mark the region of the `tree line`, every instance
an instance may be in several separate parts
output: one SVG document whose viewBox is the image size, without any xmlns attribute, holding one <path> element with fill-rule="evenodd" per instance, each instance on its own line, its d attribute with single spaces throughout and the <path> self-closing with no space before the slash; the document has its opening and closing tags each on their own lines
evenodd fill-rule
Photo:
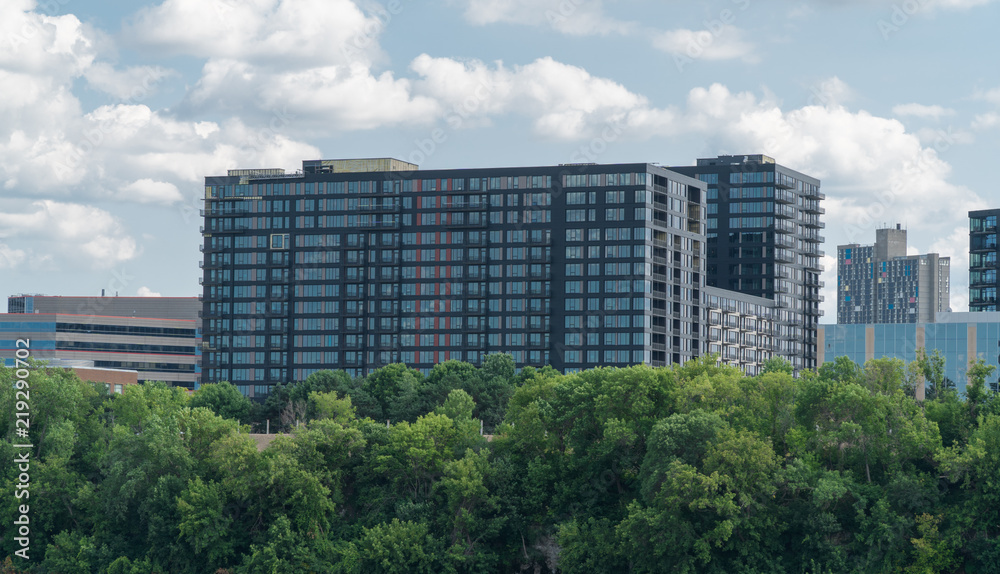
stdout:
<svg viewBox="0 0 1000 574">
<path fill-rule="evenodd" d="M 940 358 L 922 356 L 910 366 L 893 359 L 871 360 L 861 367 L 843 357 L 795 378 L 787 362 L 772 359 L 759 376 L 750 377 L 709 357 L 673 367 L 598 368 L 564 375 L 551 368 L 516 370 L 509 355 L 490 355 L 481 367 L 453 361 L 438 365 L 428 374 L 395 364 L 354 380 L 342 372 L 318 372 L 300 383 L 277 387 L 263 404 L 253 405 L 230 384 L 207 385 L 193 394 L 155 383 L 127 387 L 121 396 L 80 380 L 69 371 L 41 366 L 31 372 L 31 561 L 16 558 L 13 525 L 17 512 L 14 420 L 7 420 L 0 448 L 0 573 L 184 574 L 621 572 L 738 573 L 1000 573 L 1000 402 L 986 383 L 992 371 L 979 360 L 970 364 L 962 396 L 941 377 Z M 14 412 L 13 371 L 0 368 L 0 410 Z M 262 452 L 248 432 L 265 420 L 282 433 Z M 914 398 L 919 387 L 926 386 L 926 400 Z"/>
</svg>

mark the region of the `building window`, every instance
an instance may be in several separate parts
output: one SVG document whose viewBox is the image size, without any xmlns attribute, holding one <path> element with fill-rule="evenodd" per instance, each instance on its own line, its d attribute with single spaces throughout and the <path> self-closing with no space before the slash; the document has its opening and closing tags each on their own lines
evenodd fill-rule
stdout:
<svg viewBox="0 0 1000 574">
<path fill-rule="evenodd" d="M 289 234 L 271 234 L 271 249 L 284 250 L 290 248 L 289 241 Z"/>
</svg>

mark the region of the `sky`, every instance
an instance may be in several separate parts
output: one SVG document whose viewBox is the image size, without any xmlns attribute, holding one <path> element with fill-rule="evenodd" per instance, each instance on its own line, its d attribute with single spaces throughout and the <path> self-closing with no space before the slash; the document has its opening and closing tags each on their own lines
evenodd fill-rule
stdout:
<svg viewBox="0 0 1000 574">
<path fill-rule="evenodd" d="M 936 252 L 952 258 L 951 309 L 968 310 L 968 211 L 1000 206 L 990 173 L 1000 141 L 1000 77 L 989 55 L 997 53 L 1000 0 L 705 0 L 392 0 L 386 3 L 346 0 L 2 0 L 0 13 L 0 292 L 58 295 L 197 296 L 203 179 L 235 168 L 280 167 L 295 171 L 305 158 L 396 157 L 427 169 L 626 162 L 693 165 L 697 158 L 728 154 L 768 154 L 785 166 L 819 178 L 826 197 L 824 323 L 835 322 L 837 245 L 874 243 L 875 229 L 900 223 L 908 229 L 910 253 Z"/>
</svg>

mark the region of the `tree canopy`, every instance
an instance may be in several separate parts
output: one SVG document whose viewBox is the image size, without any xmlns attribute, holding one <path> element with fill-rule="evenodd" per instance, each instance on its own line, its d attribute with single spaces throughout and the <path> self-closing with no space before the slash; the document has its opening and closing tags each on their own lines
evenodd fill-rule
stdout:
<svg viewBox="0 0 1000 574">
<path fill-rule="evenodd" d="M 30 376 L 31 561 L 22 560 L 6 525 L 0 532 L 0 573 L 247 573 L 712 572 L 769 573 L 1000 572 L 1000 403 L 988 384 L 996 374 L 979 360 L 969 364 L 966 397 L 951 389 L 933 355 L 909 365 L 885 358 L 858 365 L 841 358 L 794 378 L 786 362 L 771 361 L 753 378 L 708 357 L 670 368 L 602 368 L 563 375 L 550 368 L 516 370 L 509 355 L 492 355 L 479 367 L 450 360 L 425 375 L 403 365 L 390 365 L 358 379 L 330 370 L 275 389 L 264 403 L 252 405 L 230 384 L 207 385 L 190 397 L 181 390 L 150 382 L 114 396 L 64 370 L 33 366 Z M 17 515 L 17 465 L 0 464 L 0 521 L 10 526 Z M 0 368 L 0 410 L 13 414 L 17 399 L 12 370 Z M 261 451 L 248 432 L 268 419 L 281 435 Z M 3 461 L 15 459 L 15 418 L 6 418 L 0 450 Z M 927 385 L 926 400 L 917 400 L 916 385 Z"/>
</svg>

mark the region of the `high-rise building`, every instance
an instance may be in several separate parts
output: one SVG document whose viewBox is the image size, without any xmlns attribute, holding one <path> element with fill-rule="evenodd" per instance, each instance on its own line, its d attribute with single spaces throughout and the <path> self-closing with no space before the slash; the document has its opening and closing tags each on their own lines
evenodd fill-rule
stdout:
<svg viewBox="0 0 1000 574">
<path fill-rule="evenodd" d="M 201 304 L 196 297 L 183 298 L 163 297 L 147 298 L 125 297 L 62 297 L 31 295 L 16 295 L 8 298 L 8 314 L 0 314 L 0 357 L 8 367 L 14 365 L 18 339 L 31 339 L 31 357 L 48 362 L 52 366 L 77 369 L 80 374 L 92 380 L 103 370 L 119 371 L 133 371 L 132 381 L 158 381 L 191 389 L 195 389 L 201 378 L 201 340 L 199 312 Z M 121 384 L 129 381 L 113 377 L 99 380 Z"/>
<path fill-rule="evenodd" d="M 877 229 L 875 245 L 850 244 L 838 246 L 838 273 L 837 318 L 839 324 L 914 323 L 934 323 L 936 313 L 950 310 L 950 258 L 933 253 L 922 255 L 907 255 L 907 231 L 897 224 L 895 228 Z"/>
<path fill-rule="evenodd" d="M 998 245 L 997 240 L 997 219 L 1000 214 L 1000 209 L 969 211 L 970 231 L 969 266 L 970 270 L 969 289 L 969 310 L 973 312 L 988 311 L 997 311 L 997 292 L 999 284 L 997 278 Z"/>
<path fill-rule="evenodd" d="M 776 163 L 774 159 L 764 155 L 725 155 L 715 158 L 698 159 L 695 166 L 676 166 L 669 169 L 697 178 L 707 184 L 708 229 L 707 234 L 707 285 L 773 300 L 775 304 L 775 354 L 787 358 L 797 371 L 817 367 L 817 329 L 820 316 L 822 257 L 820 246 L 824 240 L 819 230 L 826 226 L 819 217 L 826 211 L 819 204 L 826 197 L 821 193 L 819 180 Z"/>
<path fill-rule="evenodd" d="M 652 164 L 577 165 L 420 171 L 415 165 L 389 159 L 304 161 L 301 173 L 287 174 L 280 170 L 236 170 L 206 179 L 203 295 L 205 382 L 229 380 L 255 399 L 267 394 L 272 384 L 303 379 L 319 369 L 342 369 L 356 376 L 397 361 L 425 371 L 450 358 L 479 364 L 488 352 L 510 352 L 518 365 L 551 366 L 568 371 L 603 365 L 682 363 L 703 353 L 701 291 L 705 281 L 706 184 Z"/>
</svg>

